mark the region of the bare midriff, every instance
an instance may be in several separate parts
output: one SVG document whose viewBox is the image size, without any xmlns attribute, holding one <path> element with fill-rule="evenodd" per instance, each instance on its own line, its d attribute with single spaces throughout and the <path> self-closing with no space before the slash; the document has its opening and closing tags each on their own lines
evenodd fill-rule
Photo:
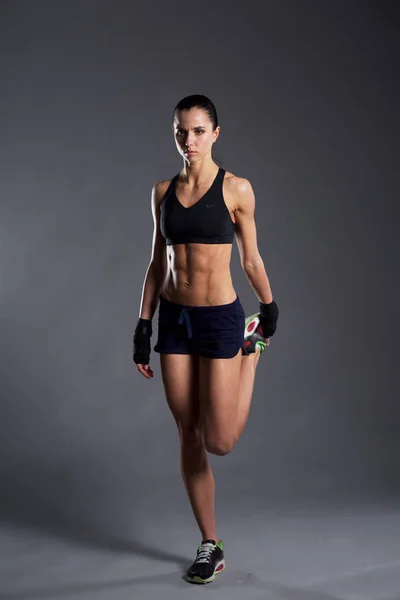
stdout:
<svg viewBox="0 0 400 600">
<path fill-rule="evenodd" d="M 162 296 L 170 301 L 189 306 L 213 306 L 231 303 L 235 300 L 237 295 L 233 286 L 230 269 L 230 265 L 232 250 L 232 244 L 208 244 L 190 243 L 167 246 L 167 254 L 168 268 L 162 291 Z"/>
</svg>

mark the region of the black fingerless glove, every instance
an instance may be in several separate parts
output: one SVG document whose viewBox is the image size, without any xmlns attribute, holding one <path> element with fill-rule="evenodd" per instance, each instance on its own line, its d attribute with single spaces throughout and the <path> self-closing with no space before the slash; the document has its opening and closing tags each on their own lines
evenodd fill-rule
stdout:
<svg viewBox="0 0 400 600">
<path fill-rule="evenodd" d="M 151 320 L 139 318 L 133 337 L 133 359 L 134 363 L 146 365 L 149 364 L 151 347 L 150 344 L 150 339 L 152 335 L 152 324 Z"/>
<path fill-rule="evenodd" d="M 265 304 L 260 302 L 260 317 L 259 315 L 260 322 L 263 332 L 265 338 L 269 338 L 275 333 L 278 319 L 279 312 L 278 307 L 274 299 L 271 303 Z"/>
</svg>

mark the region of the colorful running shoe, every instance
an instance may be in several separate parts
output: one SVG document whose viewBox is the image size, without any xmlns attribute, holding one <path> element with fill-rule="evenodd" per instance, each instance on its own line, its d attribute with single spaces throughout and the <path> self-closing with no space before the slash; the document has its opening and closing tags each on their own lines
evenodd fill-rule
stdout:
<svg viewBox="0 0 400 600">
<path fill-rule="evenodd" d="M 266 346 L 265 340 L 259 318 L 259 312 L 246 318 L 245 323 L 244 345 L 249 353 L 255 353 L 258 346 L 261 353 L 265 350 Z"/>
<path fill-rule="evenodd" d="M 224 551 L 222 539 L 216 543 L 215 540 L 203 540 L 197 550 L 197 555 L 195 560 L 188 570 L 187 575 L 188 582 L 203 584 L 212 582 L 217 574 L 221 572 L 225 569 Z"/>
</svg>

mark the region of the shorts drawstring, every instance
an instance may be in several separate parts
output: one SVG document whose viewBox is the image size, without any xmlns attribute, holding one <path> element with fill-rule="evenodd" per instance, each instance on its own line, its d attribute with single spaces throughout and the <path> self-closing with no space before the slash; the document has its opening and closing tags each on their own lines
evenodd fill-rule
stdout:
<svg viewBox="0 0 400 600">
<path fill-rule="evenodd" d="M 188 312 L 192 308 L 190 307 L 188 308 L 183 308 L 181 312 L 178 320 L 178 324 L 183 324 L 184 320 L 186 323 L 186 325 L 189 339 L 190 338 L 192 338 L 192 331 L 190 318 Z"/>
</svg>

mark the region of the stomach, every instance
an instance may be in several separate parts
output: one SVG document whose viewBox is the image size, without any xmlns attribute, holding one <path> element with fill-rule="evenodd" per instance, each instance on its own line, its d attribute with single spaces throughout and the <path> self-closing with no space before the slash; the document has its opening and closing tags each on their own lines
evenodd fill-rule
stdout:
<svg viewBox="0 0 400 600">
<path fill-rule="evenodd" d="M 232 250 L 232 244 L 203 244 L 192 243 L 166 246 L 167 258 L 167 273 L 163 283 L 161 294 L 165 298 L 170 301 L 189 306 L 212 306 L 226 304 L 233 302 L 237 295 L 233 286 L 230 270 L 230 266 Z"/>
</svg>

